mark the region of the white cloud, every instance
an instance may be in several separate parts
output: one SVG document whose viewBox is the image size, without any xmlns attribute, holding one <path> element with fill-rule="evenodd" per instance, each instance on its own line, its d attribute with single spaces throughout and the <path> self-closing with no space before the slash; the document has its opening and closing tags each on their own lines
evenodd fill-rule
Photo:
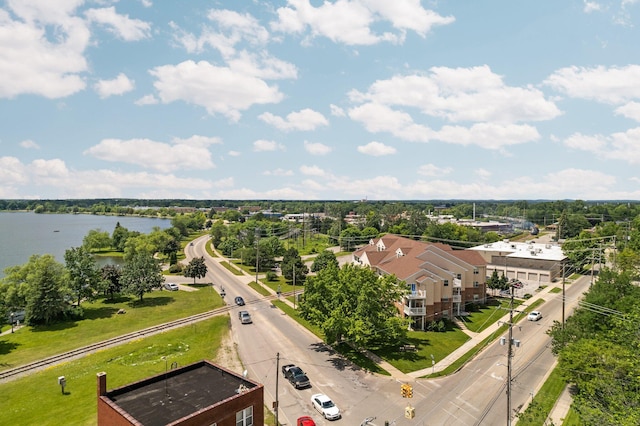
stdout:
<svg viewBox="0 0 640 426">
<path fill-rule="evenodd" d="M 575 133 L 565 140 L 564 144 L 571 148 L 591 152 L 603 159 L 619 160 L 634 165 L 640 164 L 640 127 L 630 129 L 625 132 L 620 132 L 614 133 L 608 136 L 598 135 L 590 136 L 579 133 Z"/>
<path fill-rule="evenodd" d="M 128 41 L 136 41 L 150 37 L 151 25 L 148 23 L 138 19 L 132 19 L 127 15 L 123 15 L 119 14 L 115 11 L 115 7 L 107 7 L 109 8 L 91 9 L 85 10 L 85 15 L 90 22 L 94 22 L 105 26 L 112 33 L 123 40 Z"/>
<path fill-rule="evenodd" d="M 479 178 L 485 180 L 492 176 L 492 172 L 489 171 L 483 168 L 479 168 L 475 170 L 474 173 Z"/>
<path fill-rule="evenodd" d="M 233 151 L 229 151 L 228 154 L 229 155 L 233 157 L 237 157 L 241 155 L 241 153 L 237 151 L 231 150 Z"/>
<path fill-rule="evenodd" d="M 209 147 L 207 146 L 222 144 L 222 140 L 217 137 L 211 137 L 199 135 L 193 135 L 188 138 L 173 138 L 172 142 L 177 145 L 187 145 L 195 147 Z"/>
<path fill-rule="evenodd" d="M 304 175 L 311 176 L 316 176 L 321 177 L 326 175 L 326 173 L 323 169 L 315 165 L 311 166 L 304 165 L 299 168 L 300 172 Z"/>
<path fill-rule="evenodd" d="M 279 103 L 283 98 L 277 87 L 271 87 L 264 81 L 258 78 L 237 73 L 228 68 L 215 66 L 205 61 L 195 62 L 189 60 L 176 65 L 165 65 L 154 68 L 150 72 L 156 79 L 153 86 L 157 89 L 160 100 L 164 103 L 170 103 L 176 101 L 182 101 L 204 107 L 212 115 L 219 113 L 224 115 L 233 121 L 238 121 L 242 112 L 255 104 Z"/>
<path fill-rule="evenodd" d="M 287 170 L 280 168 L 279 168 L 272 170 L 268 170 L 262 173 L 265 175 L 268 176 L 293 176 L 293 173 L 294 174 L 292 170 Z"/>
<path fill-rule="evenodd" d="M 630 102 L 615 109 L 615 113 L 626 117 L 634 120 L 640 122 L 640 102 Z"/>
<path fill-rule="evenodd" d="M 421 5 L 419 0 L 396 0 L 392 2 L 387 0 L 340 0 L 333 2 L 326 1 L 316 8 L 307 0 L 288 0 L 287 5 L 277 9 L 278 20 L 271 23 L 272 30 L 302 35 L 308 28 L 311 37 L 325 37 L 337 43 L 342 43 L 348 45 L 372 45 L 385 41 L 393 43 L 400 43 L 404 41 L 406 31 L 411 30 L 422 36 L 429 32 L 434 26 L 450 24 L 455 21 L 453 17 L 444 17 L 430 10 L 424 9 Z M 381 23 L 389 23 L 396 31 L 377 33 L 373 31 L 373 27 L 379 27 Z"/>
<path fill-rule="evenodd" d="M 434 132 L 430 128 L 420 125 L 414 123 L 411 115 L 405 112 L 394 110 L 385 105 L 377 103 L 368 103 L 349 109 L 348 114 L 352 120 L 362 123 L 368 131 L 373 133 L 382 132 L 388 132 L 397 137 L 410 141 L 418 141 L 425 142 L 429 141 L 430 137 Z"/>
<path fill-rule="evenodd" d="M 32 140 L 28 139 L 20 142 L 19 144 L 22 148 L 29 149 L 40 149 L 40 146 Z"/>
<path fill-rule="evenodd" d="M 256 140 L 253 144 L 255 152 L 274 151 L 280 150 L 283 151 L 285 150 L 285 146 L 274 141 L 262 140 Z"/>
<path fill-rule="evenodd" d="M 321 156 L 330 153 L 333 149 L 330 147 L 321 143 L 314 143 L 306 141 L 304 141 L 304 146 L 306 151 L 311 154 L 313 155 L 317 155 Z"/>
<path fill-rule="evenodd" d="M 221 191 L 217 194 L 217 198 L 225 199 L 244 200 L 267 199 L 276 199 L 280 200 L 285 199 L 292 200 L 309 199 L 304 192 L 290 188 L 283 188 L 264 191 L 255 191 L 251 189 L 241 188 L 242 189 L 237 189 Z"/>
<path fill-rule="evenodd" d="M 303 131 L 311 131 L 321 126 L 325 126 L 329 124 L 326 118 L 321 114 L 309 108 L 288 114 L 285 119 L 270 113 L 266 112 L 258 116 L 259 119 L 281 130 L 286 131 L 296 130 Z"/>
<path fill-rule="evenodd" d="M 353 101 L 360 102 L 368 101 L 384 105 L 414 108 L 429 116 L 441 118 L 451 122 L 471 121 L 478 122 L 487 121 L 509 123 L 550 120 L 562 114 L 554 103 L 545 99 L 541 91 L 532 87 L 511 87 L 504 84 L 502 77 L 492 72 L 487 65 L 475 67 L 462 68 L 432 67 L 428 75 L 418 75 L 396 76 L 386 80 L 379 80 L 372 84 L 365 94 L 354 90 L 348 95 Z"/>
<path fill-rule="evenodd" d="M 590 99 L 609 104 L 621 104 L 633 99 L 640 99 L 640 65 L 629 65 L 622 67 L 607 67 L 601 66 L 590 68 L 573 66 L 560 69 L 556 71 L 546 79 L 544 83 L 572 98 Z"/>
<path fill-rule="evenodd" d="M 146 95 L 133 102 L 137 105 L 141 106 L 158 104 L 160 102 L 159 101 L 155 96 L 151 95 Z"/>
<path fill-rule="evenodd" d="M 444 126 L 440 131 L 436 132 L 432 135 L 433 139 L 453 144 L 457 144 L 465 146 L 470 145 L 476 145 L 485 149 L 500 150 L 507 146 L 516 145 L 531 142 L 538 140 L 541 137 L 535 127 L 527 125 L 523 125 L 509 124 L 505 125 L 493 123 L 477 123 L 468 128 L 460 126 Z"/>
<path fill-rule="evenodd" d="M 76 8 L 83 1 L 47 2 L 26 2 L 16 0 L 8 3 L 10 8 L 19 19 L 14 21 L 6 10 L 0 9 L 0 50 L 3 58 L 0 62 L 0 98 L 11 98 L 23 94 L 33 94 L 52 99 L 66 97 L 84 89 L 86 84 L 81 75 L 89 69 L 83 54 L 91 35 L 83 20 L 73 16 Z"/>
<path fill-rule="evenodd" d="M 85 155 L 90 155 L 105 161 L 118 162 L 137 165 L 146 168 L 169 172 L 181 169 L 210 169 L 215 167 L 206 144 L 199 144 L 190 142 L 186 143 L 178 139 L 172 144 L 158 142 L 148 139 L 132 139 L 128 140 L 112 139 L 104 139 L 99 144 L 95 145 L 84 152 Z"/>
<path fill-rule="evenodd" d="M 449 174 L 454 170 L 450 167 L 439 167 L 433 164 L 426 164 L 421 166 L 420 166 L 418 170 L 418 174 L 425 176 L 439 176 Z"/>
<path fill-rule="evenodd" d="M 330 104 L 330 107 L 331 115 L 339 117 L 345 117 L 346 115 L 344 109 L 333 104 Z"/>
<path fill-rule="evenodd" d="M 590 13 L 596 11 L 601 11 L 602 9 L 602 5 L 597 2 L 593 1 L 583 0 L 584 5 L 583 10 L 586 13 Z"/>
<path fill-rule="evenodd" d="M 365 145 L 358 146 L 357 149 L 360 153 L 373 156 L 384 156 L 394 154 L 396 153 L 396 148 L 389 146 L 379 142 L 373 141 Z"/>
<path fill-rule="evenodd" d="M 129 79 L 125 74 L 121 73 L 114 79 L 110 80 L 101 80 L 96 83 L 94 87 L 100 98 L 106 98 L 115 95 L 121 95 L 128 92 L 132 91 L 134 89 L 135 85 L 134 81 Z"/>
</svg>

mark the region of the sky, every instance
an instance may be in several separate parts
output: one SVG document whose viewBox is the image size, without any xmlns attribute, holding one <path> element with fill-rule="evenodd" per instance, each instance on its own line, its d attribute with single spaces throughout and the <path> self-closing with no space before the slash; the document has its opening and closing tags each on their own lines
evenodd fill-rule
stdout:
<svg viewBox="0 0 640 426">
<path fill-rule="evenodd" d="M 486 0 L 482 1 L 436 0 L 0 0 L 0 199 L 68 199 L 99 198 L 275 200 L 555 200 L 640 200 L 640 0 Z"/>
</svg>

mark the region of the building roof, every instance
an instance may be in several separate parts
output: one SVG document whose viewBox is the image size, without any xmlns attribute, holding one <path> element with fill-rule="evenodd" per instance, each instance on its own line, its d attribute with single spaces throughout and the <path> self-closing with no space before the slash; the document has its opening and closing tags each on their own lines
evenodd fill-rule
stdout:
<svg viewBox="0 0 640 426">
<path fill-rule="evenodd" d="M 139 422 L 145 425 L 164 425 L 186 417 L 206 408 L 223 402 L 238 395 L 242 389 L 253 389 L 261 385 L 207 361 L 203 361 L 175 370 L 170 370 L 165 373 L 107 392 L 105 396 Z"/>
<path fill-rule="evenodd" d="M 496 242 L 477 246 L 469 249 L 473 251 L 500 252 L 508 257 L 538 259 L 544 260 L 561 261 L 567 258 L 559 244 L 547 244 L 528 242 L 514 242 L 506 240 Z"/>
</svg>

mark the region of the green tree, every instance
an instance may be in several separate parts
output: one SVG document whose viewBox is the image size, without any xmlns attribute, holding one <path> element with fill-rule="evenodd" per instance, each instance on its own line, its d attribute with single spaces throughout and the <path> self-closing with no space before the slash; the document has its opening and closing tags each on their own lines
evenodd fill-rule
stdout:
<svg viewBox="0 0 640 426">
<path fill-rule="evenodd" d="M 97 229 L 93 230 L 90 230 L 87 234 L 83 239 L 82 246 L 91 251 L 96 251 L 108 249 L 112 246 L 112 241 L 110 236 L 108 232 Z"/>
<path fill-rule="evenodd" d="M 65 298 L 68 294 L 64 285 L 67 276 L 64 266 L 56 261 L 51 254 L 33 255 L 26 264 L 13 270 L 10 279 L 20 283 L 24 287 L 25 303 L 25 321 L 29 324 L 49 324 L 55 320 L 61 318 L 66 311 L 67 305 Z"/>
<path fill-rule="evenodd" d="M 100 274 L 94 258 L 88 250 L 83 246 L 66 250 L 64 256 L 65 264 L 69 277 L 69 282 L 68 286 L 76 301 L 79 308 L 83 299 L 93 300 L 96 293 L 98 291 L 101 280 Z"/>
<path fill-rule="evenodd" d="M 153 289 L 160 288 L 164 280 L 160 266 L 151 253 L 141 251 L 134 254 L 131 258 L 126 260 L 120 280 L 126 292 L 138 296 L 141 302 L 143 299 L 143 295 L 148 292 L 152 291 Z"/>
<path fill-rule="evenodd" d="M 356 249 L 358 245 L 362 242 L 361 238 L 361 234 L 358 228 L 350 225 L 346 228 L 340 232 L 340 246 L 342 250 L 347 251 L 351 251 Z"/>
<path fill-rule="evenodd" d="M 394 304 L 408 292 L 407 286 L 397 282 L 396 276 L 390 275 L 380 277 L 371 269 L 350 264 L 346 265 L 340 269 L 331 264 L 316 275 L 308 278 L 300 305 L 301 315 L 322 330 L 328 343 L 334 343 L 346 340 L 358 347 L 368 347 L 376 345 L 395 345 L 405 339 L 409 320 L 400 317 Z"/>
<path fill-rule="evenodd" d="M 297 285 L 302 285 L 305 281 L 309 270 L 302 260 L 295 248 L 291 248 L 285 251 L 280 267 L 284 278 L 290 281 L 294 281 L 294 273 L 295 275 L 295 281 Z"/>
<path fill-rule="evenodd" d="M 121 226 L 119 222 L 117 222 L 111 237 L 113 246 L 116 250 L 120 251 L 124 251 L 125 245 L 127 240 L 131 234 L 127 228 Z"/>
<path fill-rule="evenodd" d="M 121 276 L 122 272 L 121 268 L 116 265 L 110 264 L 101 267 L 101 275 L 104 285 L 103 287 L 105 291 L 109 296 L 110 299 L 114 299 L 114 295 L 121 292 L 122 288 L 120 281 Z"/>
<path fill-rule="evenodd" d="M 213 245 L 217 248 L 227 234 L 227 228 L 221 220 L 216 220 L 211 226 L 210 230 L 210 234 Z"/>
<path fill-rule="evenodd" d="M 182 274 L 186 277 L 194 278 L 194 285 L 196 282 L 196 278 L 204 278 L 208 270 L 207 266 L 206 266 L 204 257 L 197 257 L 193 258 L 185 268 Z"/>
<path fill-rule="evenodd" d="M 339 266 L 338 260 L 333 252 L 329 250 L 324 250 L 318 254 L 314 260 L 311 267 L 311 272 L 317 272 L 328 267 L 330 263 L 337 267 Z"/>
</svg>

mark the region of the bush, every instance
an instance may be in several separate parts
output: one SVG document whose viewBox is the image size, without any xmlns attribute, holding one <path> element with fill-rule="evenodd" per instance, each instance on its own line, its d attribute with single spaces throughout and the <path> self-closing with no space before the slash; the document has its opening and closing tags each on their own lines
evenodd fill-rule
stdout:
<svg viewBox="0 0 640 426">
<path fill-rule="evenodd" d="M 169 272 L 173 274 L 180 273 L 183 271 L 183 266 L 181 263 L 177 263 L 172 265 L 171 265 L 169 269 Z"/>
<path fill-rule="evenodd" d="M 273 271 L 267 271 L 266 273 L 266 277 L 267 281 L 276 281 L 278 277 L 277 278 L 277 274 Z"/>
<path fill-rule="evenodd" d="M 532 297 L 532 295 L 528 293 L 526 293 L 523 297 L 524 299 L 528 299 Z"/>
</svg>

